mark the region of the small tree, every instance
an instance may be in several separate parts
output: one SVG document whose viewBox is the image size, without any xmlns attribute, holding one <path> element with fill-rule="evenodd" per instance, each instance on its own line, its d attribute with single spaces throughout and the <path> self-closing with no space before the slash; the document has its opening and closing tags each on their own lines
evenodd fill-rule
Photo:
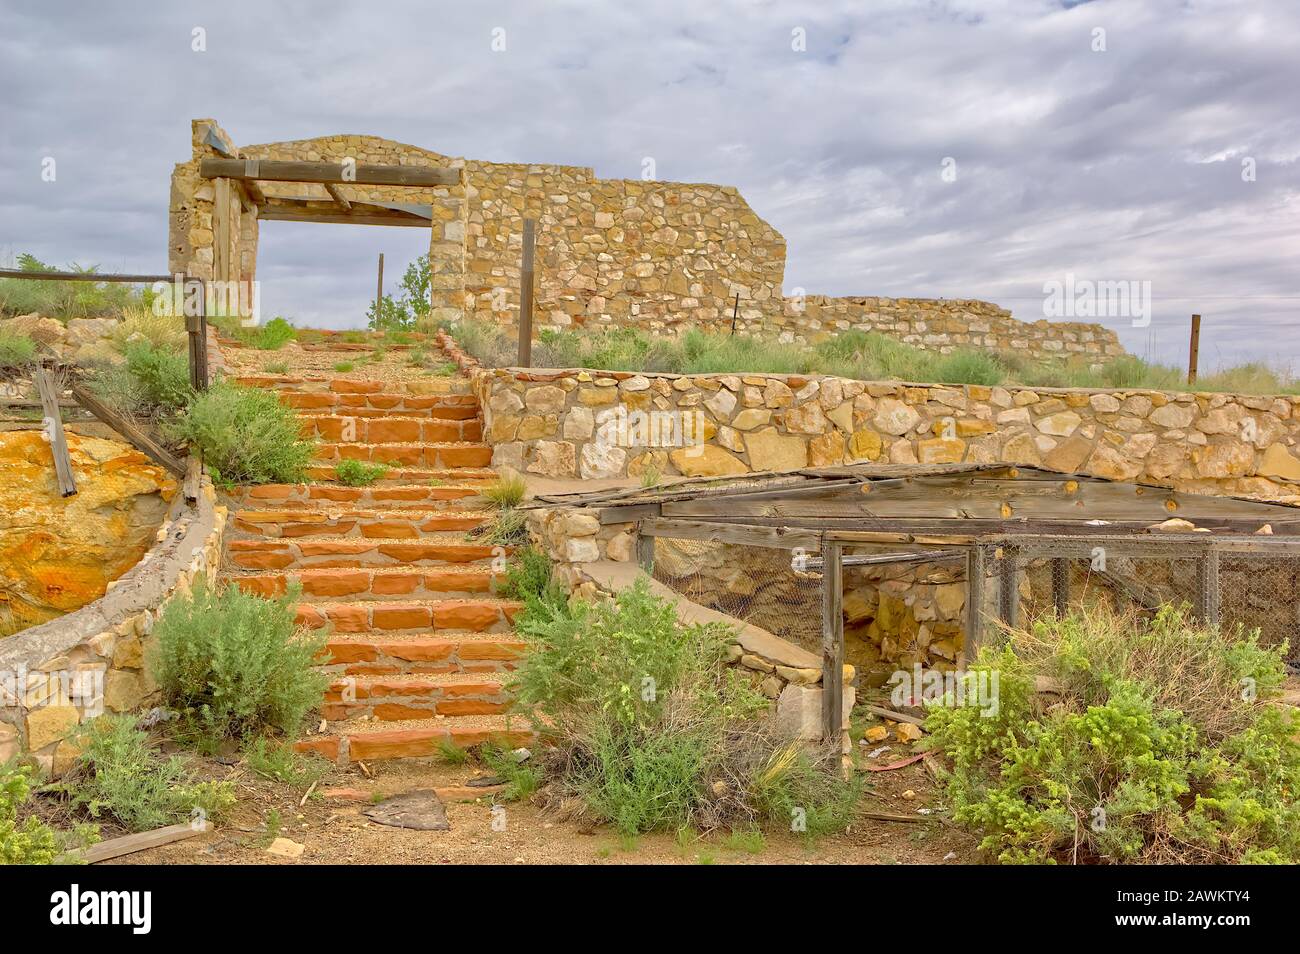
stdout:
<svg viewBox="0 0 1300 954">
<path fill-rule="evenodd" d="M 396 330 L 411 330 L 429 312 L 431 305 L 431 270 L 428 256 L 421 256 L 408 265 L 399 284 L 400 293 L 397 298 L 385 295 L 377 302 L 371 302 L 367 311 L 368 328 L 385 331 Z"/>
</svg>

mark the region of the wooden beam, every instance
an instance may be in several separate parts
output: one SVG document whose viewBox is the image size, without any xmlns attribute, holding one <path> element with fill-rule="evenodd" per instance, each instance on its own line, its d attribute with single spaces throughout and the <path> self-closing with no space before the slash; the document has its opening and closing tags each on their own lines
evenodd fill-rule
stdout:
<svg viewBox="0 0 1300 954">
<path fill-rule="evenodd" d="M 535 220 L 526 217 L 523 221 L 522 246 L 521 281 L 518 329 L 518 366 L 526 368 L 531 367 L 531 352 L 533 329 Z"/>
<path fill-rule="evenodd" d="M 74 382 L 70 386 L 71 393 L 81 405 L 106 424 L 128 439 L 127 440 L 152 459 L 179 478 L 185 479 L 187 475 L 186 465 L 119 412 L 109 407 L 80 384 Z"/>
<path fill-rule="evenodd" d="M 43 367 L 34 372 L 32 376 L 41 400 L 44 418 L 44 428 L 51 447 L 57 482 L 61 495 L 65 498 L 76 494 L 77 490 L 71 463 L 58 400 L 58 393 L 50 372 Z"/>
<path fill-rule="evenodd" d="M 403 227 L 430 228 L 432 222 L 428 219 L 403 213 L 386 212 L 382 213 L 373 212 L 344 214 L 339 212 L 320 212 L 307 209 L 298 209 L 277 205 L 273 200 L 259 210 L 258 219 L 265 220 Z"/>
<path fill-rule="evenodd" d="M 233 279 L 231 263 L 231 180 L 226 178 L 217 178 L 214 183 L 213 224 L 213 279 L 224 283 Z"/>
<path fill-rule="evenodd" d="M 842 548 L 838 542 L 825 540 L 822 545 L 823 564 L 822 573 L 823 619 L 822 660 L 823 742 L 839 746 L 843 729 L 843 676 L 845 651 L 842 602 L 843 592 L 841 556 Z"/>
<path fill-rule="evenodd" d="M 750 527 L 697 521 L 649 519 L 641 521 L 640 530 L 642 535 L 707 541 L 752 546 L 764 546 L 779 549 L 793 549 L 799 547 L 810 550 L 820 549 L 820 537 L 817 533 L 778 527 Z"/>
<path fill-rule="evenodd" d="M 411 187 L 427 187 L 457 185 L 461 180 L 461 170 L 452 168 L 358 163 L 347 167 L 343 162 L 205 158 L 200 160 L 199 172 L 202 177 L 291 182 L 304 182 Z"/>
<path fill-rule="evenodd" d="M 1199 345 L 1201 318 L 1200 314 L 1192 314 L 1191 319 L 1191 327 L 1187 381 L 1189 385 L 1195 384 L 1198 372 L 1199 352 Z"/>
<path fill-rule="evenodd" d="M 250 204 L 255 208 L 259 208 L 265 205 L 268 200 L 266 195 L 255 180 L 234 180 L 243 193 L 244 192 Z"/>
<path fill-rule="evenodd" d="M 352 204 L 341 192 L 335 184 L 327 182 L 322 184 L 336 204 L 340 206 L 344 212 L 350 213 L 352 208 Z"/>
</svg>

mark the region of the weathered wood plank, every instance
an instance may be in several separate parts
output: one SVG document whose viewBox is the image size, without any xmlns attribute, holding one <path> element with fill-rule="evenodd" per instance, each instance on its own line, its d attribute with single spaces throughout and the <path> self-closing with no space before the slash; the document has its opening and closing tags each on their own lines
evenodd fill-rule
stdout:
<svg viewBox="0 0 1300 954">
<path fill-rule="evenodd" d="M 76 859 L 91 864 L 194 837 L 207 831 L 207 826 L 186 822 L 146 832 L 133 834 L 105 841 L 73 853 Z"/>
<path fill-rule="evenodd" d="M 812 550 L 820 549 L 820 537 L 816 533 L 777 527 L 748 527 L 698 521 L 647 519 L 640 524 L 640 533 L 647 536 L 669 537 L 784 549 L 802 548 Z"/>
<path fill-rule="evenodd" d="M 352 203 L 342 193 L 334 183 L 324 182 L 322 185 L 337 205 L 346 213 L 350 213 L 352 208 Z"/>
<path fill-rule="evenodd" d="M 828 744 L 839 744 L 843 726 L 843 672 L 845 651 L 842 602 L 843 596 L 841 543 L 825 539 L 822 543 L 823 566 L 822 571 L 823 618 L 822 661 L 823 741 Z"/>
<path fill-rule="evenodd" d="M 414 187 L 457 185 L 461 180 L 461 171 L 453 168 L 358 163 L 346 167 L 343 162 L 204 158 L 200 160 L 199 174 L 206 179 L 226 177 L 231 179 L 295 182 L 336 183 Z"/>
<path fill-rule="evenodd" d="M 73 395 L 79 403 L 96 417 L 124 436 L 127 440 L 152 459 L 178 477 L 184 479 L 187 475 L 187 468 L 185 464 L 126 417 L 107 405 L 81 385 L 74 382 L 70 386 Z"/>
<path fill-rule="evenodd" d="M 44 418 L 44 431 L 50 443 L 58 486 L 62 497 L 75 495 L 77 490 L 68 449 L 58 398 L 58 393 L 51 374 L 46 368 L 40 368 L 33 373 L 32 377 L 41 399 Z"/>
</svg>

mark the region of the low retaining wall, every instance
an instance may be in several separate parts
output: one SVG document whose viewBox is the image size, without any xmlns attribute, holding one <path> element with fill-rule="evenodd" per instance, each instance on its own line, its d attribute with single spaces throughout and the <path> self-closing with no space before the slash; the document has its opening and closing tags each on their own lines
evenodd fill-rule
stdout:
<svg viewBox="0 0 1300 954">
<path fill-rule="evenodd" d="M 211 482 L 205 476 L 197 502 L 190 506 L 179 493 L 168 519 L 158 531 L 158 541 L 131 570 L 111 584 L 105 596 L 75 612 L 0 641 L 0 764 L 22 751 L 32 755 L 45 773 L 59 775 L 71 765 L 78 752 L 68 739 L 79 724 L 103 713 L 129 711 L 148 701 L 156 690 L 147 662 L 149 637 L 162 606 L 177 592 L 187 592 L 197 576 L 215 574 L 220 562 L 226 507 L 218 506 Z"/>
<path fill-rule="evenodd" d="M 471 377 L 483 411 L 485 440 L 493 446 L 493 465 L 562 480 L 638 477 L 649 469 L 664 475 L 724 475 L 868 461 L 895 463 L 1007 462 L 1192 491 L 1300 502 L 1300 397 L 1188 393 L 1129 389 L 1085 390 L 866 382 L 840 378 L 761 374 L 686 375 L 597 371 L 481 368 L 444 335 L 440 340 Z"/>
</svg>

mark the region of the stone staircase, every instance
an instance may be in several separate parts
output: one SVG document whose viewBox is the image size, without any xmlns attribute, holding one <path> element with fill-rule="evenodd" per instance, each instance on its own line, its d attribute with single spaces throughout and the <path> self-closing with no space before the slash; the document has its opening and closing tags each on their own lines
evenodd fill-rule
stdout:
<svg viewBox="0 0 1300 954">
<path fill-rule="evenodd" d="M 275 389 L 301 415 L 304 433 L 319 440 L 319 457 L 309 469 L 313 484 L 242 487 L 230 525 L 226 580 L 249 591 L 268 596 L 282 594 L 295 582 L 302 588 L 296 616 L 304 624 L 331 628 L 321 666 L 334 678 L 321 705 L 326 731 L 306 736 L 297 746 L 341 763 L 436 756 L 445 744 L 465 747 L 493 740 L 510 746 L 526 743 L 532 734 L 505 717 L 510 701 L 503 686 L 525 647 L 514 635 L 512 621 L 521 605 L 495 596 L 494 562 L 510 553 L 466 538 L 468 531 L 490 520 L 479 492 L 494 478 L 478 405 L 463 377 L 419 381 L 422 391 L 433 384 L 441 393 L 413 393 L 409 386 L 339 377 L 257 375 L 237 378 L 244 385 Z M 350 487 L 334 481 L 336 462 L 348 458 L 391 465 L 384 477 L 369 486 Z"/>
</svg>

